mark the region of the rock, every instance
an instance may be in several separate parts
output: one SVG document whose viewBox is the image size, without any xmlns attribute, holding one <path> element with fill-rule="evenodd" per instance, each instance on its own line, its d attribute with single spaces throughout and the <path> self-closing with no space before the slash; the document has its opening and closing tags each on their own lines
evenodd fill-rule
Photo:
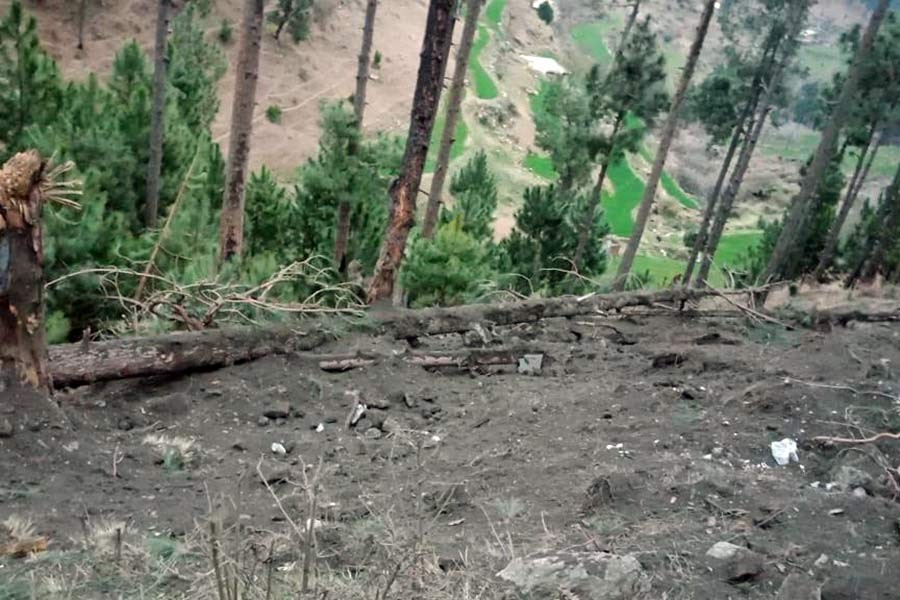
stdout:
<svg viewBox="0 0 900 600">
<path fill-rule="evenodd" d="M 845 464 L 836 469 L 832 475 L 832 480 L 840 489 L 848 491 L 858 488 L 865 488 L 870 485 L 872 480 L 871 476 L 860 468 L 850 465 Z"/>
<path fill-rule="evenodd" d="M 382 423 L 380 429 L 385 433 L 396 433 L 402 429 L 402 425 L 398 419 L 391 417 L 387 417 Z"/>
<path fill-rule="evenodd" d="M 418 404 L 416 400 L 410 396 L 404 393 L 403 396 L 403 402 L 408 409 L 412 409 L 416 408 L 417 404 Z"/>
<path fill-rule="evenodd" d="M 231 447 L 232 449 L 237 451 L 242 452 L 246 451 L 246 447 L 244 443 L 242 441 L 238 440 L 233 443 Z"/>
<path fill-rule="evenodd" d="M 829 563 L 829 557 L 825 554 L 821 554 L 814 563 L 814 566 L 821 568 L 827 566 Z"/>
<path fill-rule="evenodd" d="M 535 376 L 540 375 L 544 359 L 544 354 L 527 354 L 518 360 L 517 371 L 519 374 Z"/>
<path fill-rule="evenodd" d="M 785 579 L 776 595 L 776 600 L 821 600 L 821 586 L 815 581 L 804 574 L 796 573 L 792 573 Z"/>
<path fill-rule="evenodd" d="M 375 440 L 379 439 L 383 436 L 382 430 L 375 427 L 370 427 L 365 433 L 366 439 Z"/>
<path fill-rule="evenodd" d="M 10 420 L 6 418 L 2 418 L 0 421 L 0 438 L 11 438 L 14 432 L 14 428 Z"/>
<path fill-rule="evenodd" d="M 276 401 L 267 407 L 263 412 L 264 416 L 270 419 L 285 419 L 291 416 L 291 407 L 289 402 L 285 401 Z"/>
<path fill-rule="evenodd" d="M 327 424 L 333 424 L 338 422 L 338 421 L 337 417 L 331 416 L 324 418 L 324 423 Z"/>
<path fill-rule="evenodd" d="M 761 555 L 744 547 L 722 541 L 715 544 L 707 551 L 706 555 L 709 565 L 717 576 L 731 583 L 742 583 L 754 579 L 764 570 L 764 561 Z"/>
<path fill-rule="evenodd" d="M 633 555 L 620 556 L 602 552 L 561 552 L 534 555 L 515 559 L 497 575 L 501 579 L 513 583 L 519 592 L 531 600 L 554 600 L 561 597 L 589 598 L 593 600 L 630 600 L 639 594 L 648 592 L 650 587 L 649 578 L 644 574 L 642 566 Z"/>
<path fill-rule="evenodd" d="M 264 416 L 260 416 L 257 421 L 257 424 L 262 427 L 268 426 L 270 424 L 270 420 L 268 417 Z"/>
<path fill-rule="evenodd" d="M 376 396 L 366 399 L 364 403 L 368 408 L 372 408 L 382 410 L 386 410 L 390 408 L 392 403 L 389 397 Z"/>
<path fill-rule="evenodd" d="M 129 431 L 133 429 L 135 425 L 133 420 L 128 416 L 123 416 L 117 423 L 117 428 L 122 431 Z"/>
<path fill-rule="evenodd" d="M 854 488 L 852 493 L 854 497 L 859 498 L 866 498 L 868 495 L 865 489 L 861 487 L 856 487 L 858 488 Z"/>
</svg>

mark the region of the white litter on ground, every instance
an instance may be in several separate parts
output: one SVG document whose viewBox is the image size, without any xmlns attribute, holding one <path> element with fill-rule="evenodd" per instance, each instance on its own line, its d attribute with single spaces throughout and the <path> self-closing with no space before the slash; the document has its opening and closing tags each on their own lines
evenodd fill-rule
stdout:
<svg viewBox="0 0 900 600">
<path fill-rule="evenodd" d="M 552 58 L 546 57 L 525 55 L 521 55 L 521 57 L 528 65 L 531 69 L 542 74 L 554 74 L 563 75 L 569 73 L 559 62 Z"/>
</svg>

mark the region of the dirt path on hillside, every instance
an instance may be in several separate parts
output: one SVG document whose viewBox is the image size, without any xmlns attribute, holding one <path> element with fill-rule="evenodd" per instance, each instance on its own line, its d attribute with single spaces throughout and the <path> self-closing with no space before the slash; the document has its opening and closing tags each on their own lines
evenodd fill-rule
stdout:
<svg viewBox="0 0 900 600">
<path fill-rule="evenodd" d="M 822 600 L 895 598 L 900 545 L 898 490 L 900 444 L 888 440 L 852 449 L 812 441 L 816 435 L 864 436 L 900 428 L 900 326 L 860 323 L 828 333 L 754 325 L 732 316 L 686 317 L 632 313 L 610 318 L 547 321 L 494 332 L 491 345 L 527 344 L 545 353 L 541 376 L 525 376 L 505 368 L 424 370 L 397 359 L 345 373 L 325 373 L 307 358 L 285 356 L 172 380 L 120 382 L 74 390 L 57 398 L 78 430 L 75 436 L 34 423 L 0 442 L 0 521 L 14 516 L 50 541 L 50 551 L 33 560 L 0 558 L 0 595 L 7 597 L 214 598 L 208 520 L 239 528 L 221 540 L 221 554 L 237 561 L 257 590 L 271 573 L 277 593 L 297 589 L 302 563 L 296 532 L 310 513 L 303 487 L 322 460 L 316 500 L 318 563 L 329 598 L 366 598 L 395 572 L 394 597 L 447 598 L 502 597 L 507 587 L 494 576 L 513 556 L 562 549 L 636 556 L 651 587 L 645 598 L 693 599 L 772 598 L 787 574 L 804 573 L 822 587 Z M 753 569 L 731 581 L 709 566 L 708 548 L 724 540 L 753 552 Z M 396 354 L 407 350 L 406 342 L 357 335 L 331 344 L 320 352 Z M 775 466 L 768 446 L 783 438 L 798 440 L 800 464 Z M 475 336 L 422 339 L 417 350 L 459 349 L 484 343 Z M 344 428 L 355 403 L 352 391 L 370 408 L 353 429 Z M 260 481 L 257 468 L 266 477 L 281 506 Z"/>
</svg>

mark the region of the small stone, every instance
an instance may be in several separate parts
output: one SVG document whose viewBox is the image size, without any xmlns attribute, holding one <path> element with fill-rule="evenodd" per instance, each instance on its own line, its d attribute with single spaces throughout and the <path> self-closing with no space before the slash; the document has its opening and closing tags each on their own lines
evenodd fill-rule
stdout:
<svg viewBox="0 0 900 600">
<path fill-rule="evenodd" d="M 852 490 L 856 488 L 864 488 L 871 484 L 872 479 L 870 475 L 861 469 L 850 465 L 842 465 L 833 473 L 832 480 L 840 489 L 847 490 Z"/>
<path fill-rule="evenodd" d="M 829 563 L 829 557 L 825 554 L 821 554 L 814 563 L 814 566 L 821 568 L 827 566 Z"/>
<path fill-rule="evenodd" d="M 389 397 L 374 396 L 376 397 L 368 398 L 366 399 L 365 404 L 368 408 L 372 408 L 382 410 L 386 410 L 390 408 L 392 403 Z"/>
<path fill-rule="evenodd" d="M 439 436 L 435 435 L 431 435 L 424 441 L 423 446 L 424 449 L 428 449 L 436 447 L 440 444 L 442 440 Z"/>
<path fill-rule="evenodd" d="M 268 417 L 264 416 L 260 416 L 257 421 L 257 424 L 262 427 L 268 426 L 270 424 L 270 420 Z"/>
<path fill-rule="evenodd" d="M 858 488 L 854 488 L 852 493 L 854 497 L 859 498 L 866 498 L 868 495 L 865 489 L 861 487 L 856 487 Z"/>
<path fill-rule="evenodd" d="M 244 443 L 241 441 L 237 441 L 232 444 L 231 448 L 237 451 L 242 452 L 246 451 L 246 447 Z"/>
<path fill-rule="evenodd" d="M 711 561 L 714 572 L 721 578 L 733 584 L 742 583 L 752 580 L 762 573 L 764 566 L 764 561 L 761 555 L 744 547 L 722 541 L 715 544 L 707 551 L 706 555 Z"/>
<path fill-rule="evenodd" d="M 279 455 L 286 455 L 287 453 L 286 449 L 281 443 L 277 442 L 273 442 L 271 445 L 271 450 L 274 454 Z"/>
<path fill-rule="evenodd" d="M 381 438 L 383 434 L 381 430 L 374 427 L 372 427 L 365 431 L 365 438 L 372 440 L 377 440 Z"/>
<path fill-rule="evenodd" d="M 2 418 L 0 421 L 0 438 L 9 438 L 13 436 L 14 430 L 12 423 L 6 418 Z"/>
<path fill-rule="evenodd" d="M 324 423 L 328 424 L 332 424 L 337 423 L 338 420 L 337 417 L 331 416 L 324 418 Z"/>
<path fill-rule="evenodd" d="M 125 416 L 119 420 L 117 424 L 117 428 L 122 431 L 129 431 L 133 429 L 135 425 L 133 420 L 129 416 Z"/>
<path fill-rule="evenodd" d="M 812 579 L 806 575 L 798 573 L 791 573 L 783 582 L 776 596 L 776 600 L 821 600 L 821 586 Z"/>
<path fill-rule="evenodd" d="M 289 402 L 285 401 L 278 401 L 273 403 L 264 410 L 263 415 L 271 419 L 285 419 L 289 417 L 291 413 L 291 407 Z"/>
<path fill-rule="evenodd" d="M 387 417 L 383 422 L 380 429 L 385 433 L 395 433 L 401 430 L 402 426 L 400 422 L 396 419 L 392 417 Z"/>
<path fill-rule="evenodd" d="M 412 409 L 416 408 L 417 404 L 417 400 L 404 393 L 403 396 L 403 402 L 408 409 Z"/>
</svg>

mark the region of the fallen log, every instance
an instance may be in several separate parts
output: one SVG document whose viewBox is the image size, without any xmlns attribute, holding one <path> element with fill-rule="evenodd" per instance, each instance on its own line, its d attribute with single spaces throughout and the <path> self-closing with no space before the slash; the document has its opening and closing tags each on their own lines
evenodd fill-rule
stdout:
<svg viewBox="0 0 900 600">
<path fill-rule="evenodd" d="M 50 371 L 54 386 L 58 388 L 126 378 L 166 375 L 175 375 L 186 372 L 213 369 L 250 361 L 272 354 L 313 350 L 335 336 L 318 329 L 298 330 L 282 326 L 276 327 L 214 329 L 192 332 L 181 332 L 150 337 L 126 338 L 99 342 L 50 346 Z"/>
<path fill-rule="evenodd" d="M 257 359 L 270 354 L 311 351 L 335 336 L 318 325 L 313 324 L 300 329 L 277 326 L 254 328 L 230 328 L 176 333 L 144 338 L 128 338 L 85 344 L 50 346 L 50 373 L 56 388 L 127 378 L 178 374 L 192 371 L 213 369 Z M 527 300 L 516 302 L 418 310 L 394 310 L 371 314 L 379 331 L 399 339 L 469 331 L 477 325 L 486 323 L 496 326 L 533 322 L 548 318 L 596 314 L 638 306 L 651 307 L 660 303 L 680 303 L 698 300 L 724 293 L 708 289 L 671 288 L 666 290 L 627 292 L 613 294 Z M 754 290 L 742 290 L 734 293 L 745 294 Z"/>
<path fill-rule="evenodd" d="M 380 319 L 382 331 L 400 339 L 468 331 L 477 323 L 487 323 L 498 326 L 539 321 L 546 318 L 566 317 L 620 310 L 627 307 L 652 306 L 662 303 L 683 303 L 719 295 L 724 292 L 710 289 L 695 289 L 677 287 L 662 290 L 626 292 L 582 297 L 540 298 L 505 303 L 461 306 L 446 308 L 435 308 L 420 310 L 399 310 L 384 314 Z M 736 293 L 745 294 L 754 290 L 742 290 Z"/>
<path fill-rule="evenodd" d="M 454 367 L 460 368 L 517 364 L 520 359 L 530 354 L 546 355 L 546 352 L 540 349 L 525 347 L 471 349 L 459 351 L 445 351 L 415 352 L 403 354 L 389 355 L 372 354 L 340 355 L 307 357 L 299 356 L 298 358 L 311 358 L 317 362 L 320 369 L 327 372 L 344 372 L 392 360 L 400 360 L 409 364 L 426 368 Z"/>
</svg>

